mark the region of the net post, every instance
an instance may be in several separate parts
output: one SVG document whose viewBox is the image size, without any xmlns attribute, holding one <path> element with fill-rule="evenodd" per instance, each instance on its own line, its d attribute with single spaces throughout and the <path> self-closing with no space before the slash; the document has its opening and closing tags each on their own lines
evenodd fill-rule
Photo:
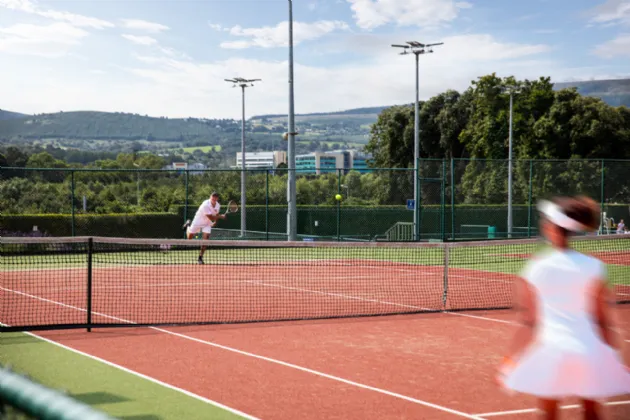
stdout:
<svg viewBox="0 0 630 420">
<path fill-rule="evenodd" d="M 71 171 L 71 236 L 75 237 L 75 171 Z"/>
<path fill-rule="evenodd" d="M 529 178 L 528 204 L 528 238 L 531 238 L 532 222 L 532 206 L 533 184 L 533 161 L 531 158 L 529 162 L 530 163 Z"/>
<path fill-rule="evenodd" d="M 92 267 L 93 245 L 93 238 L 89 237 L 87 241 L 87 304 L 86 308 L 87 312 L 87 331 L 91 333 L 92 317 Z"/>
<path fill-rule="evenodd" d="M 448 292 L 448 271 L 450 248 L 450 244 L 444 242 L 442 243 L 444 258 L 444 265 L 443 288 L 443 309 L 445 310 L 447 309 L 446 305 Z"/>
<path fill-rule="evenodd" d="M 265 225 L 266 239 L 268 242 L 269 238 L 269 174 L 270 170 L 268 168 L 266 171 L 266 181 L 265 188 L 266 186 L 265 201 Z"/>
</svg>

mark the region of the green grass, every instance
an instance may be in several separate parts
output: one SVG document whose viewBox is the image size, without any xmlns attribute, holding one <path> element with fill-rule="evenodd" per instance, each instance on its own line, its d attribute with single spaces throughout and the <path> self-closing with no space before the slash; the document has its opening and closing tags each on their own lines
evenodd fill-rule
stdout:
<svg viewBox="0 0 630 420">
<path fill-rule="evenodd" d="M 199 150 L 204 153 L 207 153 L 214 150 L 214 151 L 219 152 L 222 150 L 222 146 L 218 145 L 210 145 L 206 146 L 199 146 L 189 147 L 183 148 L 184 153 L 188 153 L 191 154 L 195 152 L 197 150 Z M 173 151 L 178 150 L 180 149 L 171 149 Z"/>
<path fill-rule="evenodd" d="M 9 365 L 16 372 L 27 375 L 32 379 L 48 387 L 69 393 L 71 397 L 118 418 L 132 417 L 150 419 L 237 419 L 241 417 L 221 408 L 199 400 L 99 361 L 63 348 L 24 333 L 3 333 L 0 337 L 0 364 Z"/>
<path fill-rule="evenodd" d="M 206 254 L 205 259 L 206 264 L 235 264 L 268 263 L 281 264 L 285 261 L 320 261 L 323 267 L 327 261 L 359 259 L 365 261 L 368 266 L 372 262 L 388 262 L 440 266 L 444 264 L 444 250 L 436 247 L 346 247 L 342 244 L 338 247 L 301 247 L 277 249 L 265 247 L 265 242 L 260 242 L 261 248 L 241 247 L 240 241 L 234 241 L 234 247 L 216 248 Z M 495 245 L 456 247 L 449 249 L 449 268 L 457 268 L 518 275 L 527 261 L 527 257 L 542 250 L 543 245 L 539 243 L 524 243 L 516 241 L 508 246 L 504 243 Z M 167 264 L 172 265 L 195 264 L 198 253 L 197 247 L 192 243 L 190 248 L 185 250 L 126 252 L 105 252 L 107 249 L 96 247 L 93 262 L 95 269 L 111 266 L 144 266 L 152 264 Z M 64 254 L 27 256 L 18 254 L 12 257 L 7 254 L 3 260 L 5 270 L 82 268 L 86 268 L 86 255 Z M 596 240 L 575 242 L 577 250 L 583 252 L 617 252 L 630 253 L 629 249 L 623 249 L 626 241 L 606 241 Z M 630 266 L 608 264 L 608 271 L 611 282 L 615 284 L 630 284 Z"/>
</svg>

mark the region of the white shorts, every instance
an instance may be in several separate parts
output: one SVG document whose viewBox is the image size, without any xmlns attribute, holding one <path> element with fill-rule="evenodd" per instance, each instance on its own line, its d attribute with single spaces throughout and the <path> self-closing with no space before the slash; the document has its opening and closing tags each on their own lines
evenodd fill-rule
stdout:
<svg viewBox="0 0 630 420">
<path fill-rule="evenodd" d="M 187 233 L 195 235 L 201 232 L 209 234 L 211 233 L 212 226 L 208 224 L 209 225 L 192 225 L 187 228 Z"/>
</svg>

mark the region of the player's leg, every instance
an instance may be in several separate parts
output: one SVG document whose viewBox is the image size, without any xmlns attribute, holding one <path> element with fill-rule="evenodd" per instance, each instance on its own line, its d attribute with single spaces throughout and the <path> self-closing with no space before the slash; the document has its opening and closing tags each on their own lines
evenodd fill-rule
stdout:
<svg viewBox="0 0 630 420">
<path fill-rule="evenodd" d="M 558 412 L 558 400 L 539 399 L 539 409 L 541 412 L 541 418 L 547 420 L 556 420 Z"/>
<path fill-rule="evenodd" d="M 199 233 L 200 229 L 201 228 L 190 226 L 186 229 L 187 235 L 187 239 L 190 240 L 192 239 Z"/>
<path fill-rule="evenodd" d="M 206 240 L 210 239 L 211 228 L 210 226 L 206 226 L 201 229 L 202 235 L 202 240 Z M 200 264 L 204 264 L 203 260 L 203 256 L 205 252 L 206 246 L 202 245 L 200 250 L 200 254 L 198 259 L 198 263 Z"/>
<path fill-rule="evenodd" d="M 584 410 L 584 420 L 599 420 L 601 417 L 598 412 L 599 408 L 599 404 L 595 401 L 591 400 L 583 400 L 582 402 Z"/>
</svg>

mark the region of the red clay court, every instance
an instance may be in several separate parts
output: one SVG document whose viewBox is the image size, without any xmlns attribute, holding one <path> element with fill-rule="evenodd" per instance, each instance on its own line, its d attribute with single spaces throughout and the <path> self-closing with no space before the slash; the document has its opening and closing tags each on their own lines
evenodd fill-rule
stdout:
<svg viewBox="0 0 630 420">
<path fill-rule="evenodd" d="M 228 248 L 219 260 L 198 267 L 189 253 L 175 254 L 128 250 L 116 256 L 95 254 L 89 285 L 85 280 L 88 269 L 81 266 L 63 267 L 38 260 L 28 269 L 16 269 L 23 257 L 16 257 L 14 267 L 3 272 L 0 318 L 7 325 L 84 324 L 89 304 L 93 323 L 102 324 L 219 322 L 215 325 L 160 326 L 36 331 L 39 336 L 102 359 L 260 419 L 502 419 L 535 419 L 535 402 L 527 397 L 505 395 L 494 382 L 495 370 L 513 335 L 515 313 L 508 309 L 479 310 L 511 306 L 514 263 L 509 251 L 498 257 L 492 251 L 467 251 L 467 257 L 450 266 L 438 264 L 443 255 L 430 250 L 410 258 L 388 248 L 386 258 L 375 261 L 369 251 L 343 247 L 350 255 L 325 254 L 309 259 L 286 253 L 276 261 L 246 261 Z M 611 419 L 630 419 L 630 397 L 607 402 Z M 615 312 L 625 340 L 630 341 L 630 305 L 617 304 Z M 613 259 L 615 281 L 626 273 L 627 253 Z M 579 418 L 580 410 L 566 400 L 561 419 Z M 620 284 L 615 289 L 621 303 L 629 286 Z M 67 255 L 66 265 L 75 257 Z"/>
</svg>

